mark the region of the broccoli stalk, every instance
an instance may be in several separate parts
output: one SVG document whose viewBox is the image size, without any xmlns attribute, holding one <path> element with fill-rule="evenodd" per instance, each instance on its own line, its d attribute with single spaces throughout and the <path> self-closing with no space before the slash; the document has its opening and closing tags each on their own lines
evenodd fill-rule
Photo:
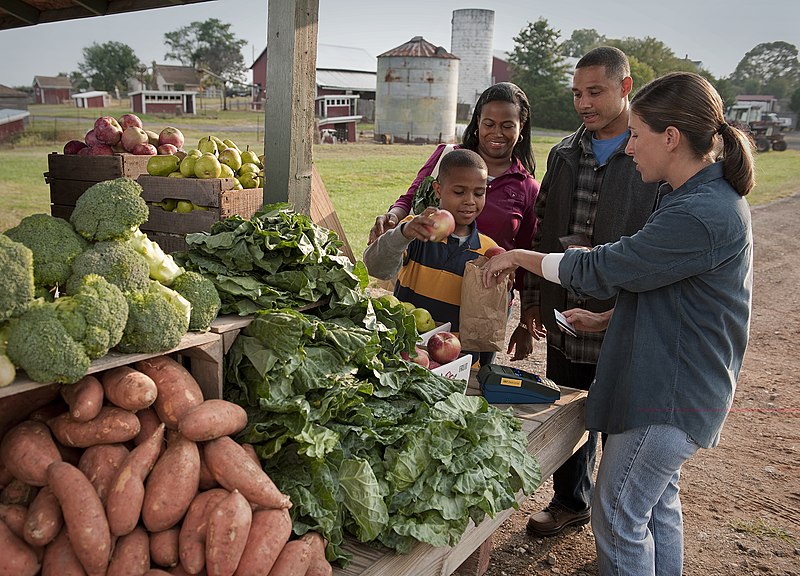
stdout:
<svg viewBox="0 0 800 576">
<path fill-rule="evenodd" d="M 183 273 L 183 269 L 179 266 L 169 254 L 165 253 L 161 247 L 155 242 L 149 239 L 146 234 L 137 228 L 127 243 L 147 260 L 149 267 L 149 276 L 152 280 L 156 280 L 165 286 L 170 286 L 175 279 Z"/>
<path fill-rule="evenodd" d="M 6 354 L 7 343 L 10 330 L 10 326 L 7 324 L 0 324 L 0 387 L 4 387 L 12 383 L 16 376 L 16 370 L 13 363 Z"/>
</svg>

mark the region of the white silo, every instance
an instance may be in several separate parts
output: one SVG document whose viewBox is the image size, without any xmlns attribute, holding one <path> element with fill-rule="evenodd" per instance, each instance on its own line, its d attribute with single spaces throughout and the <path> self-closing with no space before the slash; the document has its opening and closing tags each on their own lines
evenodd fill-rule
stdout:
<svg viewBox="0 0 800 576">
<path fill-rule="evenodd" d="M 494 24 L 494 11 L 483 9 L 459 9 L 452 12 L 451 43 L 451 53 L 458 57 L 460 61 L 458 88 L 458 104 L 467 105 L 471 109 L 482 92 L 491 85 Z"/>
<path fill-rule="evenodd" d="M 374 134 L 377 141 L 393 140 L 400 142 L 455 142 L 456 106 L 458 81 L 459 59 L 442 48 L 434 45 L 418 36 L 406 43 L 377 56 L 377 74 Z"/>
</svg>

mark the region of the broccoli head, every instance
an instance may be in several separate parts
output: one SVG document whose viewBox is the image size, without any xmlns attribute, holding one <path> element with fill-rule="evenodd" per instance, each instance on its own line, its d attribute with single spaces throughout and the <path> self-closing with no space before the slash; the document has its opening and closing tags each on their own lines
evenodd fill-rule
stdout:
<svg viewBox="0 0 800 576">
<path fill-rule="evenodd" d="M 32 251 L 23 244 L 15 241 L 4 234 L 0 234 L 0 276 L 0 322 L 24 312 L 33 301 L 35 290 L 33 256 Z"/>
<path fill-rule="evenodd" d="M 6 353 L 10 360 L 18 367 L 23 369 L 32 380 L 43 383 L 65 383 L 69 384 L 79 381 L 87 372 L 91 361 L 83 346 L 73 338 L 68 330 L 60 320 L 54 303 L 37 301 L 25 313 L 11 321 Z"/>
<path fill-rule="evenodd" d="M 132 292 L 126 294 L 128 305 L 128 318 L 122 338 L 116 348 L 123 353 L 154 353 L 168 350 L 177 346 L 188 330 L 191 306 L 188 301 L 179 294 L 155 281 L 151 281 L 150 288 L 147 292 Z"/>
<path fill-rule="evenodd" d="M 83 277 L 93 273 L 101 276 L 124 292 L 147 290 L 150 282 L 149 275 L 149 267 L 145 258 L 126 243 L 115 241 L 97 242 L 74 259 L 72 269 L 72 274 L 68 280 L 66 287 L 68 294 L 75 294 L 79 289 Z"/>
<path fill-rule="evenodd" d="M 59 320 L 67 329 L 73 339 L 82 345 L 90 359 L 95 359 L 103 356 L 120 341 L 127 321 L 128 311 L 127 301 L 121 290 L 98 275 L 92 274 L 83 277 L 77 291 L 72 295 L 59 298 L 54 303 Z"/>
<path fill-rule="evenodd" d="M 16 369 L 13 363 L 8 357 L 6 353 L 8 337 L 10 330 L 10 324 L 7 322 L 0 322 L 0 387 L 6 386 L 12 383 L 16 376 Z"/>
<path fill-rule="evenodd" d="M 86 190 L 78 199 L 70 218 L 71 223 L 80 235 L 91 241 L 124 240 L 130 238 L 138 227 L 149 218 L 149 210 L 146 203 L 141 197 L 142 188 L 135 180 L 125 177 L 96 183 Z"/>
<path fill-rule="evenodd" d="M 34 270 L 34 279 L 37 287 L 45 287 L 64 286 L 71 273 L 71 266 L 75 257 L 87 249 L 89 243 L 76 232 L 70 224 L 64 219 L 42 213 L 24 217 L 17 226 L 5 232 L 8 237 L 27 246 L 33 252 Z"/>
<path fill-rule="evenodd" d="M 189 330 L 196 331 L 207 331 L 213 321 L 217 316 L 221 307 L 221 300 L 213 282 L 196 272 L 188 271 L 175 278 L 171 288 L 179 293 L 191 303 L 191 313 L 189 325 Z"/>
</svg>

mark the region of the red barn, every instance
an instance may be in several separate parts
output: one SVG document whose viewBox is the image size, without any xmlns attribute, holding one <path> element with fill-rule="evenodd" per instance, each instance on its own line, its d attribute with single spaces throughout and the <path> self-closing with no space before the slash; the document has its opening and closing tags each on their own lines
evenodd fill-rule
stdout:
<svg viewBox="0 0 800 576">
<path fill-rule="evenodd" d="M 105 91 L 92 91 L 72 95 L 71 97 L 75 102 L 76 108 L 102 108 L 107 106 L 110 101 L 110 95 Z"/>
<path fill-rule="evenodd" d="M 27 111 L 12 109 L 0 109 L 0 142 L 7 141 L 16 134 L 24 130 L 26 119 L 31 115 Z"/>
<path fill-rule="evenodd" d="M 33 81 L 34 95 L 34 102 L 37 104 L 61 104 L 69 101 L 72 93 L 72 86 L 69 78 L 65 76 L 50 77 L 42 76 L 35 76 Z"/>
</svg>

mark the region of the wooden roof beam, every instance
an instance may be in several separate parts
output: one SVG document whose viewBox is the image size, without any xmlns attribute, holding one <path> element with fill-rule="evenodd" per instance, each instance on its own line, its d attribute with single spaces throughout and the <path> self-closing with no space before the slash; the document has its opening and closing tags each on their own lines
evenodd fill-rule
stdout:
<svg viewBox="0 0 800 576">
<path fill-rule="evenodd" d="M 75 4 L 76 4 L 86 9 L 95 15 L 104 15 L 108 13 L 109 5 L 108 1 L 104 0 L 73 0 Z"/>
<path fill-rule="evenodd" d="M 0 0 L 0 9 L 6 12 L 13 17 L 29 25 L 37 24 L 40 20 L 41 12 L 32 6 L 25 3 L 19 0 Z"/>
</svg>

